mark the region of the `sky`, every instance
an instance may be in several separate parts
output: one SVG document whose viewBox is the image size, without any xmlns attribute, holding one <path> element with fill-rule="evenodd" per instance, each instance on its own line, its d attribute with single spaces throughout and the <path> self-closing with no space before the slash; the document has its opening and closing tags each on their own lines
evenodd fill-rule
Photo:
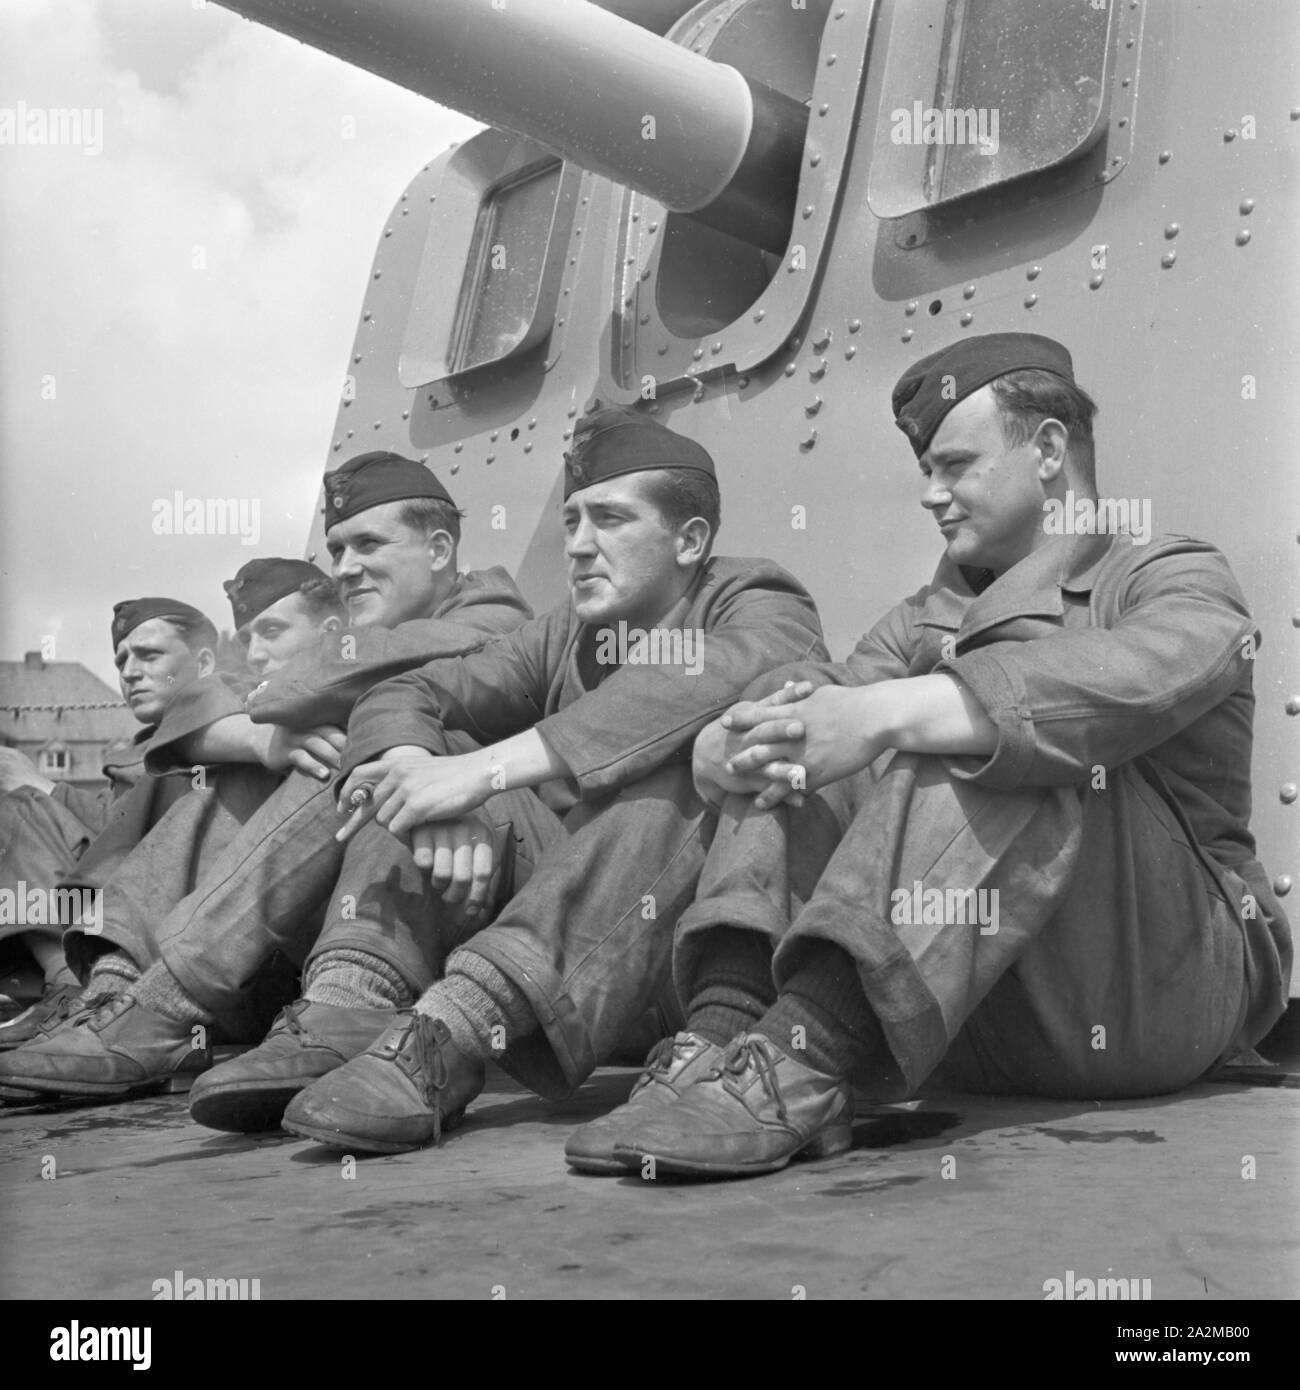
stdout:
<svg viewBox="0 0 1300 1390">
<path fill-rule="evenodd" d="M 201 0 L 25 0 L 0 8 L 0 660 L 43 648 L 115 683 L 108 625 L 116 599 L 162 593 L 192 602 L 229 628 L 231 615 L 219 584 L 253 555 L 303 554 L 370 262 L 388 210 L 425 162 L 479 127 L 465 118 Z M 173 517 L 177 490 L 183 497 L 258 499 L 256 545 L 231 536 L 157 533 Z M 82 113 L 58 129 L 49 111 Z"/>
</svg>

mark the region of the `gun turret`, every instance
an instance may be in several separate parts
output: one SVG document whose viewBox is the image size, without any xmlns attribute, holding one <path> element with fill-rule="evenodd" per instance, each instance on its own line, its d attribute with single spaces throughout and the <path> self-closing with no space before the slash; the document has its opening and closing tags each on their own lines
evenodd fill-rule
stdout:
<svg viewBox="0 0 1300 1390">
<path fill-rule="evenodd" d="M 800 103 L 727 65 L 710 60 L 586 0 L 371 0 L 363 7 L 350 0 L 217 0 L 225 7 L 472 117 L 535 141 L 583 168 L 644 193 L 668 207 L 769 251 L 783 253 L 789 237 L 808 113 Z"/>
</svg>

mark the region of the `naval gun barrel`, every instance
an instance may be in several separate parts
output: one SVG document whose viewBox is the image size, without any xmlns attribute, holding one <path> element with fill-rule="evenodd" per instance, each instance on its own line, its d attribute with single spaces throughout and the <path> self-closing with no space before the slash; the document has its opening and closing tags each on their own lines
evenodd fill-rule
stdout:
<svg viewBox="0 0 1300 1390">
<path fill-rule="evenodd" d="M 669 207 L 780 255 L 788 243 L 807 119 L 802 103 L 584 0 L 352 0 L 217 0 L 222 6 L 477 119 L 533 140 L 583 168 L 639 191 Z"/>
</svg>

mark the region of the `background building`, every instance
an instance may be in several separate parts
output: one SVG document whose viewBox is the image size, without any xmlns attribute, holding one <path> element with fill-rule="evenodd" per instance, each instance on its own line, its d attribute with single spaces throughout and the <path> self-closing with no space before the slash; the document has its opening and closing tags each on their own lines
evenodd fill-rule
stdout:
<svg viewBox="0 0 1300 1390">
<path fill-rule="evenodd" d="M 131 739 L 140 727 L 115 690 L 75 661 L 45 661 L 39 651 L 27 652 L 22 661 L 0 661 L 0 745 L 16 748 L 30 758 L 45 778 L 91 788 L 103 783 L 101 764 L 105 751 L 115 743 Z"/>
</svg>

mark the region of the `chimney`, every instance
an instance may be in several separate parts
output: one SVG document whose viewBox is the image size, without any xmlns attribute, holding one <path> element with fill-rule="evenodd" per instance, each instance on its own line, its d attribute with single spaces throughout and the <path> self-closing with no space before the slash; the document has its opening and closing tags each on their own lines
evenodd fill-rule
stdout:
<svg viewBox="0 0 1300 1390">
<path fill-rule="evenodd" d="M 42 671 L 45 667 L 44 659 L 39 651 L 29 651 L 24 654 L 24 665 L 26 670 L 31 671 Z"/>
</svg>

